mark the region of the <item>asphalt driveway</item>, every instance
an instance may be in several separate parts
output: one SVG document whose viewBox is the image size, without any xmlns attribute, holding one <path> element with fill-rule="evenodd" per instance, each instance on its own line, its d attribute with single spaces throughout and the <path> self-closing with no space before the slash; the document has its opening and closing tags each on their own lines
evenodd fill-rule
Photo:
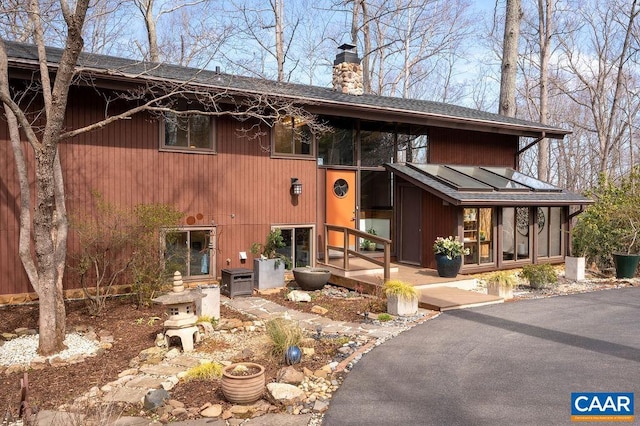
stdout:
<svg viewBox="0 0 640 426">
<path fill-rule="evenodd" d="M 322 424 L 327 426 L 364 425 L 544 425 L 571 424 L 571 392 L 635 392 L 636 420 L 640 420 L 640 288 L 625 288 L 583 294 L 525 301 L 447 312 L 384 343 L 360 360 L 333 397 Z"/>
</svg>

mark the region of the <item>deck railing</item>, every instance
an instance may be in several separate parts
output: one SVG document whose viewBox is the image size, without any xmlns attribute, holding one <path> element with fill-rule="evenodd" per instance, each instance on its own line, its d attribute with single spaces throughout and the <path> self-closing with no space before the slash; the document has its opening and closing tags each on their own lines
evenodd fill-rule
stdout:
<svg viewBox="0 0 640 426">
<path fill-rule="evenodd" d="M 345 272 L 350 270 L 349 263 L 349 258 L 352 256 L 362 259 L 382 267 L 384 271 L 384 281 L 390 280 L 390 264 L 391 240 L 359 230 L 335 225 L 325 224 L 324 239 L 324 255 L 325 263 L 329 264 L 329 258 L 330 251 L 342 253 L 342 268 Z M 382 261 L 359 248 L 359 239 L 365 239 L 377 244 L 383 245 L 383 259 Z M 329 244 L 329 232 L 340 233 L 343 235 L 342 246 L 332 245 Z M 350 242 L 354 246 L 353 250 L 350 246 Z"/>
</svg>

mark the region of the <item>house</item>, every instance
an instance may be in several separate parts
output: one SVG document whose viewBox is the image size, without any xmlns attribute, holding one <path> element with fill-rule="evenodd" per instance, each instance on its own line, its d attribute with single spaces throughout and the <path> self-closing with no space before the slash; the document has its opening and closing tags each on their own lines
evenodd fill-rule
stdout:
<svg viewBox="0 0 640 426">
<path fill-rule="evenodd" d="M 435 262 L 431 246 L 436 236 L 459 235 L 471 252 L 464 260 L 463 272 L 501 269 L 533 262 L 562 262 L 566 252 L 569 206 L 588 204 L 589 200 L 517 172 L 520 137 L 562 139 L 568 132 L 558 128 L 448 104 L 362 94 L 360 60 L 347 44 L 334 60 L 333 88 L 272 82 L 220 73 L 91 54 L 80 55 L 77 83 L 71 90 L 66 125 L 74 129 L 103 117 L 107 108 L 124 108 L 123 99 L 108 104 L 109 94 L 138 91 L 152 83 L 157 91 L 165 84 L 187 84 L 220 94 L 220 105 L 228 105 L 228 114 L 212 117 L 199 114 L 193 105 L 207 100 L 185 99 L 175 105 L 195 111 L 187 118 L 147 111 L 63 142 L 60 148 L 69 213 L 89 210 L 92 190 L 116 205 L 131 206 L 141 203 L 169 203 L 185 212 L 176 247 L 184 250 L 183 279 L 198 283 L 215 280 L 224 268 L 251 267 L 250 259 L 243 259 L 254 241 L 262 241 L 271 228 L 281 228 L 287 244 L 284 250 L 296 266 L 313 265 L 320 261 L 326 244 L 341 244 L 340 239 L 325 235 L 324 224 L 371 231 L 392 241 L 391 254 L 397 261 L 432 268 Z M 17 253 L 19 205 L 17 179 L 5 121 L 0 131 L 0 189 L 0 294 L 7 298 L 32 292 Z M 270 124 L 254 117 L 239 120 L 231 116 L 241 102 L 251 97 L 274 96 L 313 114 L 330 125 L 333 131 L 317 134 L 308 131 L 303 120 L 294 115 Z M 35 46 L 6 42 L 11 78 L 17 85 L 37 75 L 38 66 Z M 61 50 L 50 48 L 47 55 L 52 69 L 60 58 Z M 69 252 L 77 249 L 77 242 L 70 235 Z M 78 285 L 67 276 L 66 289 Z"/>
</svg>

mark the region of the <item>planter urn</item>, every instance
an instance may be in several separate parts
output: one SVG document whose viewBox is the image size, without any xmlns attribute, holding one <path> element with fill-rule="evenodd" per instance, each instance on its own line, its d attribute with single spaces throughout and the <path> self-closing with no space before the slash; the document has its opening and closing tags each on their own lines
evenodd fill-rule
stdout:
<svg viewBox="0 0 640 426">
<path fill-rule="evenodd" d="M 254 287 L 260 290 L 283 287 L 285 283 L 284 277 L 285 271 L 285 262 L 281 259 L 254 259 Z"/>
<path fill-rule="evenodd" d="M 462 264 L 462 256 L 458 256 L 450 259 L 444 254 L 435 254 L 436 264 L 439 277 L 451 278 L 455 278 L 457 276 Z"/>
<path fill-rule="evenodd" d="M 300 268 L 294 268 L 293 271 L 294 278 L 296 282 L 301 289 L 307 291 L 313 291 L 322 289 L 327 283 L 331 276 L 331 272 L 327 269 L 317 268 L 302 267 Z"/>
<path fill-rule="evenodd" d="M 395 295 L 387 295 L 387 311 L 390 315 L 399 316 L 408 316 L 415 315 L 418 310 L 418 298 L 414 297 L 410 298 L 407 298 Z"/>
<path fill-rule="evenodd" d="M 613 256 L 616 272 L 616 278 L 634 278 L 636 274 L 640 260 L 640 254 L 630 254 L 614 253 Z"/>
<path fill-rule="evenodd" d="M 230 402 L 236 404 L 250 404 L 258 400 L 263 395 L 266 383 L 265 376 L 265 370 L 262 365 L 250 362 L 243 362 L 231 364 L 223 368 L 221 381 L 223 396 Z M 247 368 L 246 374 L 239 374 L 234 372 L 239 365 Z"/>
<path fill-rule="evenodd" d="M 585 257 L 577 257 L 567 256 L 565 259 L 565 277 L 570 280 L 577 281 L 581 281 L 585 279 L 585 266 L 586 262 Z"/>
<path fill-rule="evenodd" d="M 500 285 L 499 283 L 487 282 L 487 294 L 500 297 L 506 300 L 513 298 L 513 288 L 509 286 Z"/>
</svg>

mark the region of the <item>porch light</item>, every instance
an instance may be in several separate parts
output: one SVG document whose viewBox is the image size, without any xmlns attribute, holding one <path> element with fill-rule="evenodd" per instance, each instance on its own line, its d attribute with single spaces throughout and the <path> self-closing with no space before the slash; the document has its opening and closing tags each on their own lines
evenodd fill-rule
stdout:
<svg viewBox="0 0 640 426">
<path fill-rule="evenodd" d="M 291 178 L 291 192 L 292 194 L 297 196 L 302 194 L 302 183 L 298 180 L 300 179 L 293 177 L 295 178 Z"/>
</svg>

